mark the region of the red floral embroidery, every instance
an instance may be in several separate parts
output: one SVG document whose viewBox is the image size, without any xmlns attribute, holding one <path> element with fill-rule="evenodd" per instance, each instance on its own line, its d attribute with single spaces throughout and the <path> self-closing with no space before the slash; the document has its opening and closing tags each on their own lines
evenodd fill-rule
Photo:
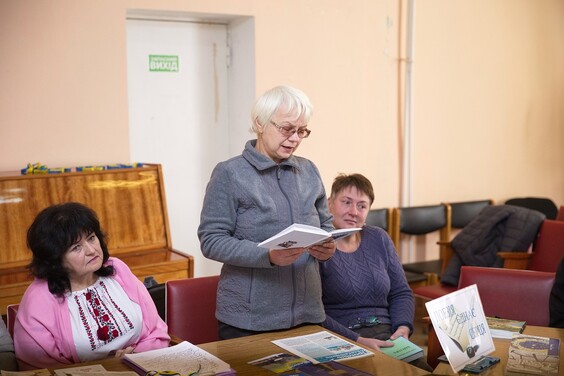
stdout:
<svg viewBox="0 0 564 376">
<path fill-rule="evenodd" d="M 98 340 L 106 342 L 109 342 L 123 334 L 122 330 L 133 329 L 133 324 L 130 319 L 120 307 L 116 303 L 109 294 L 104 281 L 100 281 L 99 285 L 87 290 L 84 295 L 88 304 L 86 307 L 90 312 L 92 317 L 96 320 L 97 327 L 96 334 Z M 84 311 L 76 295 L 75 300 L 79 308 L 79 314 L 88 335 L 91 348 L 94 349 L 96 345 Z M 105 297 L 107 302 L 100 300 L 100 291 Z M 114 312 L 121 316 L 121 320 L 114 316 Z M 120 321 L 126 325 L 122 328 L 123 324 L 119 324 Z"/>
</svg>

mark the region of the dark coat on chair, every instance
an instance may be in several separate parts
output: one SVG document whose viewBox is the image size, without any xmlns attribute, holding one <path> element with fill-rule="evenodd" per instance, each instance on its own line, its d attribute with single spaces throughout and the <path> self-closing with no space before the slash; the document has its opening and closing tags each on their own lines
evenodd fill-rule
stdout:
<svg viewBox="0 0 564 376">
<path fill-rule="evenodd" d="M 452 246 L 454 253 L 441 277 L 441 282 L 456 286 L 459 279 L 461 265 L 492 267 L 503 267 L 503 260 L 496 254 L 501 251 L 526 251 L 534 240 L 545 215 L 535 210 L 509 205 L 498 205 L 484 208 L 477 217 L 464 228 L 452 241 Z"/>
</svg>

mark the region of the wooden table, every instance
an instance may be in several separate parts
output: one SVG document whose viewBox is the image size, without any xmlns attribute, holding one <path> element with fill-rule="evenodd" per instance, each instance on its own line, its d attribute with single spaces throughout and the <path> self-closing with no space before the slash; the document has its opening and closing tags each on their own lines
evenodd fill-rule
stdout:
<svg viewBox="0 0 564 376">
<path fill-rule="evenodd" d="M 285 350 L 271 343 L 272 340 L 314 333 L 324 330 L 321 326 L 310 325 L 280 332 L 268 333 L 233 339 L 202 344 L 198 346 L 228 363 L 237 372 L 237 376 L 272 376 L 277 374 L 260 367 L 246 364 L 250 361 L 273 354 L 286 352 Z M 345 361 L 343 363 L 374 375 L 409 376 L 427 375 L 428 373 L 407 363 L 394 359 L 376 351 L 374 356 Z M 128 371 L 132 370 L 118 359 L 113 358 L 100 361 L 69 365 L 69 367 L 74 367 L 91 364 L 102 364 L 107 371 Z"/>
<path fill-rule="evenodd" d="M 494 343 L 496 349 L 490 356 L 500 357 L 501 362 L 484 372 L 480 373 L 480 376 L 485 376 L 504 375 L 504 371 L 508 357 L 510 340 L 504 339 L 494 339 Z M 564 374 L 564 367 L 561 360 L 564 359 L 564 329 L 553 328 L 533 326 L 526 326 L 523 334 L 540 336 L 544 337 L 559 338 L 561 342 L 560 349 L 560 363 L 559 370 L 561 374 Z M 456 375 L 456 374 L 448 363 L 440 363 L 435 369 L 433 373 L 435 374 L 448 375 Z M 464 372 L 459 372 L 458 375 L 472 375 Z"/>
</svg>

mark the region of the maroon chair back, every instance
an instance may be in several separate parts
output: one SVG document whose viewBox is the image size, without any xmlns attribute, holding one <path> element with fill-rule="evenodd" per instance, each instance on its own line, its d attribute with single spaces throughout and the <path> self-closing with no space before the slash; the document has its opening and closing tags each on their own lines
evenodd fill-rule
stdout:
<svg viewBox="0 0 564 376">
<path fill-rule="evenodd" d="M 19 306 L 19 304 L 11 304 L 7 306 L 6 316 L 7 328 L 10 335 L 13 339 L 13 333 L 15 321 Z"/>
<path fill-rule="evenodd" d="M 550 272 L 555 272 L 561 260 L 564 256 L 564 221 L 548 220 L 544 220 L 541 226 L 536 240 L 534 244 L 533 251 L 528 268 L 528 269 L 532 270 Z"/>
<path fill-rule="evenodd" d="M 211 276 L 167 281 L 165 297 L 166 305 L 165 315 L 169 333 L 193 344 L 198 344 L 215 341 L 219 340 L 218 333 L 218 323 L 215 317 L 217 291 L 219 276 Z"/>
<path fill-rule="evenodd" d="M 417 287 L 413 289 L 413 293 L 415 297 L 421 298 L 424 300 L 432 300 L 453 292 L 456 291 L 457 287 L 444 284 L 435 284 L 433 285 L 429 285 Z"/>
<path fill-rule="evenodd" d="M 554 283 L 555 273 L 527 270 L 485 267 L 462 266 L 458 289 L 477 284 L 479 293 L 486 316 L 525 321 L 530 325 L 549 326 L 549 299 L 551 290 Z"/>
</svg>

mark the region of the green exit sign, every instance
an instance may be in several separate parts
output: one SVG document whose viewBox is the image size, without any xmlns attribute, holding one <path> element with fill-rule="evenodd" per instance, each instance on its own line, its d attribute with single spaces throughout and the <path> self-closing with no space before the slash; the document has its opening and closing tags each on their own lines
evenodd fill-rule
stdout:
<svg viewBox="0 0 564 376">
<path fill-rule="evenodd" d="M 179 72 L 179 61 L 178 56 L 174 55 L 149 55 L 149 72 Z"/>
</svg>

